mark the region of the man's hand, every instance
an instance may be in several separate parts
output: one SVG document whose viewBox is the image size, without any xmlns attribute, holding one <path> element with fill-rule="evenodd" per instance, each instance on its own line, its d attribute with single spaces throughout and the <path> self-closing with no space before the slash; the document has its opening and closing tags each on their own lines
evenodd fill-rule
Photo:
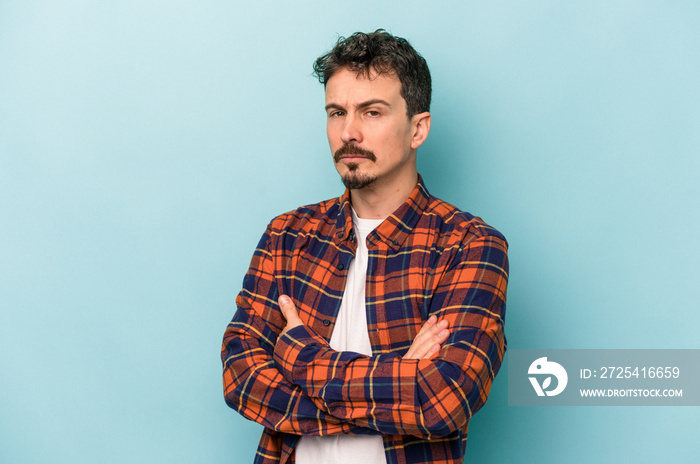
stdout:
<svg viewBox="0 0 700 464">
<path fill-rule="evenodd" d="M 411 346 L 403 359 L 428 359 L 438 352 L 442 344 L 446 341 L 450 334 L 447 321 L 443 320 L 438 323 L 437 317 L 432 315 L 425 323 L 413 341 Z"/>
<path fill-rule="evenodd" d="M 447 321 L 443 320 L 438 323 L 436 316 L 431 316 L 425 323 L 413 341 L 411 346 L 403 359 L 428 359 L 437 352 L 450 335 Z M 279 307 L 287 322 L 286 326 L 280 334 L 280 337 L 289 330 L 303 324 L 302 320 L 299 317 L 296 307 L 290 298 L 286 295 L 281 295 L 278 300 Z"/>
<path fill-rule="evenodd" d="M 294 304 L 290 298 L 286 295 L 281 295 L 278 300 L 281 311 L 287 322 L 286 326 L 280 334 L 280 337 L 289 330 L 295 327 L 303 324 L 302 320 L 299 318 L 297 310 Z"/>
</svg>

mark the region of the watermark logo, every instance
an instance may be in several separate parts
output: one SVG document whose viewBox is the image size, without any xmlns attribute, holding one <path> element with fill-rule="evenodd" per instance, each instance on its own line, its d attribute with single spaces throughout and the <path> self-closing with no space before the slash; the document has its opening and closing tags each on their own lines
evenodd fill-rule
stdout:
<svg viewBox="0 0 700 464">
<path fill-rule="evenodd" d="M 508 381 L 508 406 L 700 406 L 700 349 L 509 349 L 507 357 Z"/>
<path fill-rule="evenodd" d="M 555 396 L 561 393 L 566 387 L 568 380 L 568 376 L 566 371 L 563 366 L 555 362 L 547 360 L 547 357 L 541 357 L 532 362 L 528 370 L 528 375 L 535 375 L 528 377 L 538 396 Z M 552 376 L 556 378 L 556 388 L 548 390 L 552 382 Z M 539 383 L 538 376 L 543 376 L 546 375 L 543 379 L 542 384 Z"/>
</svg>

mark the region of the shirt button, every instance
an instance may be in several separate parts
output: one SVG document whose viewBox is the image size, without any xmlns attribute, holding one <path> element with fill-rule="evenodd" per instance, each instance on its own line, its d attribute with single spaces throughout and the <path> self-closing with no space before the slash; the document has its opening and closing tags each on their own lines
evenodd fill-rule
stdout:
<svg viewBox="0 0 700 464">
<path fill-rule="evenodd" d="M 398 245 L 398 241 L 395 239 L 393 240 L 392 241 L 393 245 L 396 245 L 394 246 Z"/>
<path fill-rule="evenodd" d="M 343 236 L 343 232 L 341 231 L 342 232 L 338 232 L 337 235 L 338 238 L 342 238 Z"/>
<path fill-rule="evenodd" d="M 325 326 L 329 326 L 331 324 L 330 320 L 327 319 L 323 320 L 324 327 Z"/>
<path fill-rule="evenodd" d="M 345 264 L 341 263 L 338 265 L 338 269 L 342 270 L 344 269 L 344 265 Z"/>
</svg>

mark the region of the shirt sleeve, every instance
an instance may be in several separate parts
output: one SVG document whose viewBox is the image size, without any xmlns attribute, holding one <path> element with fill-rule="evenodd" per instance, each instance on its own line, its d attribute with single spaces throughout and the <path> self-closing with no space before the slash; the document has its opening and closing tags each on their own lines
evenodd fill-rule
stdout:
<svg viewBox="0 0 700 464">
<path fill-rule="evenodd" d="M 283 377 L 272 359 L 276 339 L 286 323 L 277 305 L 278 287 L 275 281 L 271 255 L 269 251 L 270 231 L 269 226 L 255 251 L 248 271 L 244 278 L 243 288 L 237 298 L 237 311 L 225 332 L 222 347 L 223 378 L 224 394 L 227 404 L 245 417 L 273 430 L 300 435 L 372 434 L 376 432 L 335 417 L 320 409 L 300 388 Z"/>
<path fill-rule="evenodd" d="M 508 272 L 507 243 L 499 237 L 487 236 L 477 238 L 460 248 L 437 285 L 430 304 L 430 313 L 449 321 L 451 335 L 436 356 L 428 360 L 402 359 L 400 352 L 371 356 L 331 350 L 325 340 L 306 326 L 295 327 L 280 338 L 274 351 L 274 360 L 282 375 L 292 384 L 297 386 L 323 411 L 336 418 L 386 434 L 397 435 L 411 435 L 426 438 L 444 436 L 464 427 L 472 415 L 486 402 L 492 383 L 505 355 L 506 343 L 503 329 Z"/>
</svg>

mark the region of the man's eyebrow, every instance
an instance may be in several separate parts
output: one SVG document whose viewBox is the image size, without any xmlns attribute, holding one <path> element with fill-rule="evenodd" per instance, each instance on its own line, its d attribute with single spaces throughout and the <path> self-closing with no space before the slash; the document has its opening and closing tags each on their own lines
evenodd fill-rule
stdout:
<svg viewBox="0 0 700 464">
<path fill-rule="evenodd" d="M 372 99 L 367 101 L 359 103 L 356 107 L 359 108 L 365 108 L 374 105 L 379 104 L 384 105 L 391 108 L 391 104 L 384 100 L 380 99 Z M 334 103 L 330 103 L 325 106 L 325 110 L 327 111 L 330 109 L 345 110 L 344 106 Z"/>
<path fill-rule="evenodd" d="M 330 103 L 325 106 L 325 110 L 327 111 L 330 109 L 345 110 L 342 106 L 334 103 Z"/>
<path fill-rule="evenodd" d="M 392 107 L 391 106 L 387 101 L 380 99 L 373 99 L 361 103 L 356 106 L 359 108 L 363 108 L 374 105 L 379 104 L 384 105 L 388 107 Z"/>
</svg>

